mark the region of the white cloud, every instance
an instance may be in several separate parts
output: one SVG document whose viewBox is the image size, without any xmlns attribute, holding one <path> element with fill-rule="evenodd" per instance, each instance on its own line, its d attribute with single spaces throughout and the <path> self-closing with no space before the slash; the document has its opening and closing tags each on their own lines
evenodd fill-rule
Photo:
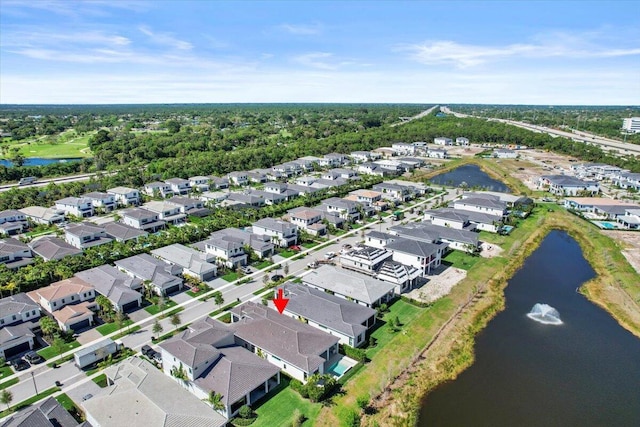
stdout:
<svg viewBox="0 0 640 427">
<path fill-rule="evenodd" d="M 2 0 L 3 13 L 19 16 L 23 16 L 31 9 L 42 10 L 57 14 L 74 18 L 97 16 L 112 16 L 112 9 L 119 10 L 124 10 L 136 12 L 142 12 L 149 9 L 150 3 L 145 1 L 119 0 L 115 1 L 107 0 L 87 0 L 81 1 L 59 0 L 36 0 L 32 1 L 16 0 Z"/>
<path fill-rule="evenodd" d="M 399 46 L 396 50 L 408 52 L 410 58 L 418 62 L 429 65 L 438 64 L 449 64 L 461 68 L 467 68 L 494 61 L 512 58 L 563 58 L 582 59 L 605 58 L 640 55 L 640 44 L 624 48 L 603 46 L 594 41 L 596 33 L 574 34 L 569 34 L 561 32 L 555 32 L 534 37 L 532 42 L 511 44 L 499 46 L 462 44 L 449 40 L 434 40 L 421 43 Z"/>
<path fill-rule="evenodd" d="M 317 35 L 322 33 L 323 27 L 319 24 L 280 24 L 278 28 L 291 34 L 298 35 Z"/>
<path fill-rule="evenodd" d="M 190 50 L 194 47 L 190 42 L 184 41 L 176 38 L 172 35 L 168 33 L 156 33 L 152 31 L 149 27 L 145 26 L 140 26 L 139 29 L 143 34 L 147 35 L 152 42 L 160 45 L 164 45 L 173 48 L 181 50 Z"/>
<path fill-rule="evenodd" d="M 326 52 L 311 52 L 294 57 L 293 60 L 298 63 L 305 66 L 319 69 L 328 70 L 332 70 L 338 68 L 338 65 L 327 60 L 333 59 L 333 54 Z"/>
</svg>

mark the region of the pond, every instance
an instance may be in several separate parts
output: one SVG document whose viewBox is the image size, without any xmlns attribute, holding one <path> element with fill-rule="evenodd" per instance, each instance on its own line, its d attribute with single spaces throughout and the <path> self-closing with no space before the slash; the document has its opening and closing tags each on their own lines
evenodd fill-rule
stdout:
<svg viewBox="0 0 640 427">
<path fill-rule="evenodd" d="M 511 192 L 510 188 L 502 182 L 492 178 L 476 165 L 471 164 L 469 165 L 464 165 L 429 179 L 432 184 L 444 185 L 458 187 L 465 182 L 468 188 L 480 188 L 487 190 L 502 192 Z"/>
<path fill-rule="evenodd" d="M 56 163 L 60 163 L 73 162 L 82 160 L 82 158 L 62 158 L 58 159 L 42 158 L 26 158 L 23 166 L 42 166 L 51 164 Z M 4 159 L 0 159 L 0 165 L 8 167 L 14 167 L 11 161 Z"/>
<path fill-rule="evenodd" d="M 423 400 L 418 426 L 424 426 L 605 426 L 640 426 L 640 340 L 624 329 L 606 312 L 577 292 L 579 286 L 594 276 L 594 272 L 583 257 L 579 245 L 564 232 L 554 231 L 548 235 L 509 282 L 505 290 L 506 310 L 498 314 L 476 338 L 476 361 L 453 382 L 441 385 Z"/>
</svg>

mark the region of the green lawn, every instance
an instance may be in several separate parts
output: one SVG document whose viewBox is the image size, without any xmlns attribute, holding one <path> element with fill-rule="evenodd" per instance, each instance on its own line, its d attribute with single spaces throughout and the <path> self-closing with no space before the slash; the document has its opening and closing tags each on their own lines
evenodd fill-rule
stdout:
<svg viewBox="0 0 640 427">
<path fill-rule="evenodd" d="M 88 141 L 91 135 L 87 133 L 83 136 L 72 135 L 69 131 L 58 137 L 40 139 L 34 140 L 9 143 L 9 147 L 16 147 L 20 148 L 20 153 L 26 157 L 59 158 L 78 158 L 91 157 L 92 154 L 88 147 Z"/>
<path fill-rule="evenodd" d="M 0 368 L 0 380 L 13 374 L 13 371 L 10 366 L 6 365 Z"/>
<path fill-rule="evenodd" d="M 321 243 L 317 242 L 306 242 L 308 243 L 303 243 L 301 246 L 307 249 L 310 249 L 315 247 L 319 245 Z"/>
<path fill-rule="evenodd" d="M 443 260 L 443 262 L 448 263 L 454 267 L 463 269 L 468 270 L 480 260 L 480 256 L 473 256 L 465 252 L 454 250 L 447 254 Z"/>
<path fill-rule="evenodd" d="M 13 379 L 5 381 L 6 382 L 0 383 L 0 390 L 10 387 L 18 383 L 19 382 L 19 378 L 13 378 Z"/>
<path fill-rule="evenodd" d="M 132 327 L 127 328 L 123 328 L 122 332 L 113 336 L 112 339 L 116 340 L 130 334 L 135 332 L 141 329 L 141 325 L 137 325 Z"/>
<path fill-rule="evenodd" d="M 105 388 L 107 385 L 106 375 L 104 373 L 93 378 L 92 379 L 93 382 L 97 384 L 100 388 Z"/>
<path fill-rule="evenodd" d="M 274 264 L 268 260 L 261 260 L 263 261 L 254 264 L 254 266 L 256 269 L 261 270 L 270 266 Z"/>
<path fill-rule="evenodd" d="M 69 397 L 66 393 L 63 393 L 59 395 L 54 398 L 62 405 L 65 410 L 70 411 L 74 409 L 75 405 L 73 401 Z"/>
<path fill-rule="evenodd" d="M 130 319 L 126 319 L 122 324 L 122 328 L 120 328 L 117 322 L 106 323 L 102 325 L 97 327 L 96 329 L 101 335 L 105 336 L 117 331 L 117 330 L 121 329 L 125 329 L 127 326 L 132 324 L 134 322 Z"/>
<path fill-rule="evenodd" d="M 261 427 L 281 426 L 288 425 L 293 419 L 293 413 L 297 409 L 305 416 L 306 420 L 302 425 L 305 426 L 313 426 L 322 406 L 320 403 L 311 403 L 308 399 L 304 399 L 296 392 L 289 387 L 289 380 L 286 376 L 282 375 L 280 384 L 274 395 L 270 394 L 264 402 L 257 407 L 255 411 L 258 415 L 257 420 L 251 425 L 255 427 Z"/>
<path fill-rule="evenodd" d="M 188 295 L 192 297 L 196 297 L 204 294 L 210 291 L 212 289 L 205 285 L 199 285 L 198 287 L 199 291 L 198 292 L 194 292 L 191 290 L 190 290 L 186 292 L 187 294 Z"/>
<path fill-rule="evenodd" d="M 389 312 L 384 315 L 383 319 L 384 323 L 379 320 L 380 326 L 371 334 L 376 341 L 376 345 L 374 347 L 366 349 L 367 358 L 371 359 L 391 340 L 396 336 L 403 333 L 402 330 L 395 332 L 390 331 L 387 324 L 397 316 L 402 324 L 401 329 L 407 324 L 417 317 L 419 313 L 425 310 L 402 300 L 398 299 L 389 307 Z"/>
<path fill-rule="evenodd" d="M 158 305 L 154 304 L 144 308 L 149 314 L 153 315 L 157 314 L 161 311 Z M 176 305 L 176 303 L 172 300 L 165 300 L 166 302 L 164 308 L 165 313 L 168 309 Z"/>
<path fill-rule="evenodd" d="M 238 279 L 238 275 L 237 272 L 233 271 L 228 273 L 223 276 L 222 275 L 222 279 L 228 282 L 232 282 Z"/>
<path fill-rule="evenodd" d="M 287 250 L 283 250 L 280 252 L 277 254 L 285 258 L 289 258 L 297 254 L 297 252 L 295 251 L 290 250 L 286 249 Z"/>
<path fill-rule="evenodd" d="M 52 359 L 60 354 L 51 346 L 50 346 L 36 352 L 46 360 Z M 65 344 L 61 353 L 65 353 L 70 350 L 71 350 L 80 346 L 80 343 L 76 340 L 71 341 Z"/>
</svg>

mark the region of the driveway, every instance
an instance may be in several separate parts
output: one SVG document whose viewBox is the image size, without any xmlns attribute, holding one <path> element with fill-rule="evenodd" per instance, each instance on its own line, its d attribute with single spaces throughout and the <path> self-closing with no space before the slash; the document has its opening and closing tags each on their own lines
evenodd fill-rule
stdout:
<svg viewBox="0 0 640 427">
<path fill-rule="evenodd" d="M 101 338 L 103 336 L 94 328 L 93 328 L 79 334 L 78 338 L 77 339 L 78 342 L 83 345 L 91 342 Z"/>
</svg>

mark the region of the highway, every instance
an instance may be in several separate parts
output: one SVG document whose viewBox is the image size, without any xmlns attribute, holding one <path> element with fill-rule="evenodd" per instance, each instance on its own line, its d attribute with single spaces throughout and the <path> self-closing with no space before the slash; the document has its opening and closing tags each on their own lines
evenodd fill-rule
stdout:
<svg viewBox="0 0 640 427">
<path fill-rule="evenodd" d="M 554 137 L 562 137 L 589 144 L 597 145 L 608 151 L 614 151 L 623 154 L 640 154 L 640 145 L 622 142 L 580 131 L 570 132 L 511 120 L 492 118 L 487 119 L 482 117 L 473 116 L 461 113 L 454 112 L 447 107 L 442 107 L 442 111 L 448 114 L 452 114 L 457 117 L 463 118 L 470 117 L 505 123 L 535 132 L 542 133 L 546 133 Z"/>
</svg>

